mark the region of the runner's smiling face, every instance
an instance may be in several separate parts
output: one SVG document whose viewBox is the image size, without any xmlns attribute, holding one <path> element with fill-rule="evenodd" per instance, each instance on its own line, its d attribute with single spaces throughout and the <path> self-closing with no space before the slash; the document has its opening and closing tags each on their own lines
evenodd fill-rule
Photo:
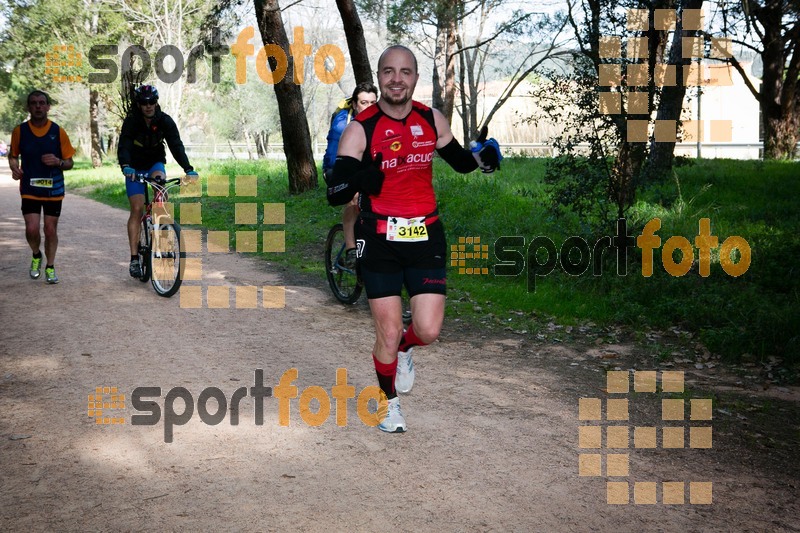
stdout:
<svg viewBox="0 0 800 533">
<path fill-rule="evenodd" d="M 391 105 L 401 106 L 411 101 L 419 76 L 413 55 L 408 51 L 401 48 L 387 50 L 381 58 L 378 71 L 378 82 L 382 100 Z"/>
</svg>

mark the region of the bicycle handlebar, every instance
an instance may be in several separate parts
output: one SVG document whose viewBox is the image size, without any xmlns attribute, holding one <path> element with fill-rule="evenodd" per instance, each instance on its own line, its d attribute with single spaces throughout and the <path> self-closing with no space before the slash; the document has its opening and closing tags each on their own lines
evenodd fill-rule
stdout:
<svg viewBox="0 0 800 533">
<path fill-rule="evenodd" d="M 163 186 L 169 184 L 182 182 L 184 178 L 173 178 L 165 180 L 160 177 L 150 177 L 149 172 L 136 172 L 134 176 L 134 181 L 141 183 L 152 183 Z"/>
</svg>

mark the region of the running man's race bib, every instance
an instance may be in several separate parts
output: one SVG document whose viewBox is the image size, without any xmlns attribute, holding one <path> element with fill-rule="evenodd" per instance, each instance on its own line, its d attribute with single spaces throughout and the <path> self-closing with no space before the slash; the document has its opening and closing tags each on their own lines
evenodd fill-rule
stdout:
<svg viewBox="0 0 800 533">
<path fill-rule="evenodd" d="M 31 178 L 31 187 L 43 187 L 49 189 L 53 189 L 53 178 Z"/>
<path fill-rule="evenodd" d="M 30 178 L 30 185 L 34 187 L 49 188 L 53 187 L 53 178 Z"/>
<path fill-rule="evenodd" d="M 388 241 L 411 242 L 428 241 L 428 236 L 427 227 L 425 224 L 425 217 L 418 217 L 409 219 L 398 217 L 388 217 L 386 237 Z"/>
</svg>

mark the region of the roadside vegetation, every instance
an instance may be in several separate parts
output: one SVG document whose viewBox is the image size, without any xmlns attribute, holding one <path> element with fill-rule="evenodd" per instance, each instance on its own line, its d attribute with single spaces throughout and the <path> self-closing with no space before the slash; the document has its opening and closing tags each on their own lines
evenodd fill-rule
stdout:
<svg viewBox="0 0 800 533">
<path fill-rule="evenodd" d="M 536 335 L 554 323 L 569 327 L 589 324 L 624 327 L 646 342 L 648 331 L 678 329 L 730 364 L 744 361 L 769 362 L 774 381 L 791 382 L 798 380 L 800 329 L 800 286 L 797 259 L 800 255 L 800 212 L 794 203 L 800 195 L 800 167 L 798 163 L 718 160 L 686 161 L 676 167 L 674 179 L 641 190 L 626 217 L 628 234 L 635 239 L 649 220 L 659 217 L 661 246 L 672 236 L 683 236 L 693 244 L 702 218 L 708 218 L 720 245 L 730 236 L 744 237 L 751 249 L 751 263 L 745 274 L 734 279 L 721 268 L 718 249 L 712 252 L 710 276 L 702 277 L 697 270 L 698 252 L 694 247 L 695 264 L 686 276 L 672 277 L 663 267 L 659 248 L 654 251 L 653 276 L 642 276 L 641 248 L 629 248 L 625 276 L 619 275 L 616 252 L 608 249 L 603 255 L 601 276 L 592 275 L 592 265 L 580 276 L 567 275 L 558 264 L 549 274 L 535 276 L 529 287 L 528 261 L 517 276 L 495 276 L 495 242 L 502 236 L 522 236 L 525 245 L 514 249 L 527 259 L 527 247 L 535 237 L 546 236 L 559 249 L 567 237 L 581 236 L 592 249 L 600 235 L 581 224 L 578 218 L 555 208 L 550 193 L 554 185 L 545 181 L 546 159 L 506 158 L 501 171 L 493 175 L 457 175 L 439 160 L 435 167 L 437 193 L 450 244 L 458 245 L 459 238 L 480 237 L 480 245 L 488 245 L 488 258 L 466 259 L 465 267 L 488 268 L 488 275 L 460 274 L 457 265 L 449 269 L 448 316 L 482 327 L 510 329 L 521 334 Z M 322 250 L 329 227 L 339 220 L 340 209 L 327 206 L 323 187 L 297 195 L 289 195 L 285 167 L 280 161 L 218 161 L 200 165 L 204 183 L 210 175 L 228 176 L 231 184 L 228 197 L 201 197 L 203 229 L 285 230 L 286 253 L 257 253 L 270 262 L 286 265 L 294 271 L 324 280 Z M 127 208 L 123 181 L 116 166 L 90 169 L 87 162 L 68 174 L 68 188 L 116 207 Z M 235 226 L 235 202 L 285 203 L 286 225 Z M 234 178 L 245 174 L 258 176 L 258 197 L 235 197 Z M 542 249 L 536 255 L 537 263 L 546 263 L 546 254 Z M 235 250 L 235 233 L 231 230 L 231 249 Z M 474 245 L 465 242 L 465 251 L 472 251 Z M 680 251 L 672 258 L 680 263 Z M 198 201 L 194 197 L 176 201 Z M 175 176 L 178 168 L 167 169 Z M 259 208 L 259 223 L 264 212 Z"/>
</svg>

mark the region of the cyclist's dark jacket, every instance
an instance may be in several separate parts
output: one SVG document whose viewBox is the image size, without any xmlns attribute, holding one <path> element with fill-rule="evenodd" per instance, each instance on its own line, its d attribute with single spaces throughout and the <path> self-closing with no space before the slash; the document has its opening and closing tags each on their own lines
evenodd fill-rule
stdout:
<svg viewBox="0 0 800 533">
<path fill-rule="evenodd" d="M 171 117 L 157 108 L 148 128 L 144 117 L 140 111 L 135 110 L 128 115 L 123 122 L 118 149 L 118 160 L 121 167 L 129 166 L 138 170 L 145 170 L 150 168 L 157 162 L 166 163 L 165 141 L 177 163 L 183 168 L 185 173 L 193 170 L 185 151 L 177 126 Z"/>
<path fill-rule="evenodd" d="M 412 109 L 405 118 L 398 120 L 384 114 L 378 105 L 371 106 L 354 118 L 364 127 L 367 148 L 362 159 L 364 163 L 371 164 L 379 152 L 383 154 L 381 169 L 386 176 L 380 195 L 374 196 L 360 195 L 361 210 L 382 215 L 397 216 L 409 218 L 430 215 L 436 210 L 436 199 L 432 183 L 432 161 L 437 139 L 437 133 L 432 109 L 414 100 Z"/>
</svg>

